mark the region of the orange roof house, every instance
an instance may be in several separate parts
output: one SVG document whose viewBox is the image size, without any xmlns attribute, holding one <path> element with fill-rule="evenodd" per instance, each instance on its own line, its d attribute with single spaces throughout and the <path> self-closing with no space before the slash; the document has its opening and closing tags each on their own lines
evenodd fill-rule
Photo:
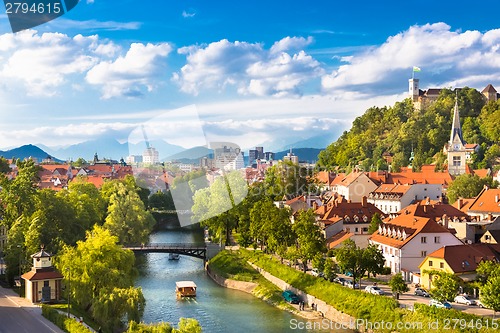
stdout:
<svg viewBox="0 0 500 333">
<path fill-rule="evenodd" d="M 484 261 L 489 261 L 500 262 L 500 244 L 479 244 L 444 246 L 433 252 L 426 257 L 419 266 L 421 275 L 421 284 L 428 289 L 432 289 L 432 274 L 429 273 L 435 270 L 454 274 L 466 281 L 474 280 L 476 277 L 476 270 L 480 263 Z"/>
<path fill-rule="evenodd" d="M 455 204 L 456 208 L 460 207 L 461 210 L 466 212 L 469 216 L 475 216 L 479 217 L 484 220 L 492 220 L 500 215 L 500 189 L 490 189 L 485 187 L 478 195 L 475 199 L 459 199 Z"/>
<path fill-rule="evenodd" d="M 384 222 L 374 234 L 370 237 L 370 243 L 377 245 L 382 252 L 386 261 L 386 266 L 391 267 L 392 274 L 403 273 L 404 278 L 408 281 L 412 281 L 414 273 L 419 273 L 418 266 L 427 255 L 432 252 L 445 245 L 459 245 L 463 243 L 458 239 L 446 228 L 442 225 L 436 222 L 433 218 L 424 216 L 417 216 L 407 211 L 410 213 L 404 213 L 389 221 Z"/>
</svg>

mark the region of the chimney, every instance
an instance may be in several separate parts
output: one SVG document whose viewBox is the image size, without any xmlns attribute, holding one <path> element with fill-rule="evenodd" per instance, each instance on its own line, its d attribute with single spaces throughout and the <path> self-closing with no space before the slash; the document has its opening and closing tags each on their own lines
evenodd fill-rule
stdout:
<svg viewBox="0 0 500 333">
<path fill-rule="evenodd" d="M 314 200 L 312 205 L 314 210 L 317 210 L 318 206 L 317 202 L 315 201 Z"/>
<path fill-rule="evenodd" d="M 495 197 L 495 203 L 498 203 L 499 201 L 499 197 L 498 193 Z"/>
<path fill-rule="evenodd" d="M 445 213 L 443 216 L 443 226 L 447 229 L 448 229 L 449 221 L 448 217 L 447 217 Z"/>
<path fill-rule="evenodd" d="M 463 205 L 463 199 L 461 198 L 459 198 L 457 202 L 457 207 L 460 211 L 462 209 Z"/>
<path fill-rule="evenodd" d="M 424 205 L 423 208 L 424 213 L 427 213 L 427 205 Z"/>
<path fill-rule="evenodd" d="M 488 221 L 493 221 L 493 218 L 492 213 L 488 213 L 487 218 Z"/>
<path fill-rule="evenodd" d="M 363 196 L 361 201 L 362 205 L 362 207 L 367 207 L 367 197 L 365 196 Z"/>
</svg>

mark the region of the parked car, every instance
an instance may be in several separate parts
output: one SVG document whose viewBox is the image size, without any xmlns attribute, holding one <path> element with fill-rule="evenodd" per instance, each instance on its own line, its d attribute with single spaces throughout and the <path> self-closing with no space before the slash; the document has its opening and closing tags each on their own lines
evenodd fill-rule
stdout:
<svg viewBox="0 0 500 333">
<path fill-rule="evenodd" d="M 425 289 L 417 287 L 416 289 L 415 287 L 414 295 L 426 297 L 430 297 L 430 295 Z"/>
<path fill-rule="evenodd" d="M 351 271 L 347 271 L 343 274 L 346 275 L 348 277 L 352 277 L 353 275 Z"/>
<path fill-rule="evenodd" d="M 454 298 L 454 302 L 456 303 L 468 305 L 476 305 L 476 301 L 471 299 L 468 297 L 463 295 L 459 295 Z"/>
<path fill-rule="evenodd" d="M 354 283 L 353 280 L 346 280 L 345 285 L 352 289 L 358 289 L 359 287 L 358 283 Z"/>
<path fill-rule="evenodd" d="M 311 271 L 311 275 L 316 276 L 323 277 L 323 272 L 318 271 L 318 269 L 317 268 L 313 268 Z"/>
<path fill-rule="evenodd" d="M 480 308 L 484 308 L 488 309 L 488 307 L 483 304 L 480 300 L 477 300 L 476 303 Z"/>
<path fill-rule="evenodd" d="M 431 299 L 429 305 L 432 306 L 439 308 L 451 309 L 453 307 L 449 303 L 445 301 L 443 302 L 433 299 Z"/>
<path fill-rule="evenodd" d="M 367 292 L 378 295 L 383 295 L 385 294 L 383 290 L 382 290 L 377 286 L 369 286 L 365 287 L 365 292 Z"/>
<path fill-rule="evenodd" d="M 298 304 L 300 301 L 299 297 L 296 294 L 289 290 L 285 290 L 282 294 L 282 295 L 285 300 L 286 301 L 293 304 Z"/>
<path fill-rule="evenodd" d="M 345 279 L 341 277 L 336 277 L 333 281 L 342 285 L 345 285 L 346 279 Z"/>
</svg>

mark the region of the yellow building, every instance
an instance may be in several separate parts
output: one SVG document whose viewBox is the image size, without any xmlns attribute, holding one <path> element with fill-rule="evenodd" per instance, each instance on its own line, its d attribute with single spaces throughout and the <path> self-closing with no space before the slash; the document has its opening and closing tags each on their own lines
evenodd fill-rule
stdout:
<svg viewBox="0 0 500 333">
<path fill-rule="evenodd" d="M 33 261 L 33 266 L 31 270 L 20 277 L 25 280 L 25 292 L 26 298 L 30 300 L 33 303 L 59 301 L 61 298 L 61 280 L 63 279 L 63 275 L 58 272 L 52 265 L 52 255 L 45 251 L 42 246 L 41 251 L 32 255 Z"/>
<path fill-rule="evenodd" d="M 464 281 L 473 281 L 476 277 L 476 268 L 482 261 L 493 260 L 500 260 L 500 244 L 477 244 L 445 246 L 433 252 L 427 256 L 419 266 L 420 272 L 420 285 L 428 290 L 432 289 L 432 285 L 433 275 L 428 273 L 431 271 L 442 271 L 456 275 Z"/>
</svg>

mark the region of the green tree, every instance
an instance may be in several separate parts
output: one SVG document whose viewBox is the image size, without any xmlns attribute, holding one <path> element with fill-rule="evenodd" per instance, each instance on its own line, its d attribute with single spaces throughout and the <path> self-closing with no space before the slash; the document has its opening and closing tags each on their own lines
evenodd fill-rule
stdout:
<svg viewBox="0 0 500 333">
<path fill-rule="evenodd" d="M 4 176 L 0 178 L 0 186 L 2 189 L 0 192 L 2 223 L 9 228 L 21 215 L 30 216 L 34 211 L 34 203 L 37 192 L 37 184 L 39 179 L 38 174 L 39 167 L 35 164 L 33 160 L 29 159 L 30 160 L 23 161 L 17 160 L 16 165 L 18 169 L 17 175 L 14 179 L 10 180 Z"/>
<path fill-rule="evenodd" d="M 8 160 L 7 161 L 4 157 L 0 157 L 0 173 L 5 174 L 10 172 L 11 170 Z"/>
<path fill-rule="evenodd" d="M 178 325 L 178 329 L 174 329 L 174 333 L 201 333 L 202 329 L 198 321 L 192 318 L 180 318 Z"/>
<path fill-rule="evenodd" d="M 395 294 L 397 298 L 399 298 L 399 294 L 402 293 L 409 291 L 409 289 L 403 278 L 401 274 L 394 274 L 389 281 L 389 285 L 393 294 Z"/>
<path fill-rule="evenodd" d="M 500 276 L 500 264 L 490 260 L 486 260 L 488 261 L 482 261 L 478 266 L 476 270 L 478 280 L 481 284 L 485 284 L 490 277 Z"/>
<path fill-rule="evenodd" d="M 80 157 L 77 160 L 71 163 L 72 165 L 73 166 L 79 168 L 83 167 L 89 164 L 84 158 Z"/>
<path fill-rule="evenodd" d="M 118 183 L 115 191 L 110 198 L 110 203 L 108 207 L 108 214 L 105 220 L 104 227 L 110 230 L 112 234 L 116 235 L 122 244 L 126 244 L 143 243 L 147 242 L 149 236 L 155 223 L 154 219 L 150 212 L 146 211 L 143 203 L 136 191 L 132 190 L 123 184 Z"/>
<path fill-rule="evenodd" d="M 383 273 L 384 269 L 385 259 L 382 253 L 376 245 L 370 244 L 367 248 L 362 249 L 363 253 L 363 262 L 369 277 L 370 273 L 374 275 Z"/>
<path fill-rule="evenodd" d="M 214 182 L 209 188 L 200 189 L 196 191 L 193 200 L 194 203 L 192 207 L 193 217 L 193 222 L 200 221 L 202 225 L 206 226 L 213 235 L 222 243 L 229 245 L 231 232 L 236 227 L 238 219 L 236 206 L 244 199 L 248 191 L 248 186 L 239 172 L 235 171 L 218 178 Z"/>
<path fill-rule="evenodd" d="M 353 240 L 349 239 L 342 243 L 342 245 L 335 252 L 335 257 L 338 264 L 342 271 L 352 273 L 353 281 L 359 281 L 366 272 L 377 273 L 382 273 L 385 261 L 381 252 L 375 245 L 369 245 L 367 248 L 363 249 L 357 246 Z"/>
<path fill-rule="evenodd" d="M 172 195 L 170 191 L 165 192 L 167 193 L 160 191 L 155 192 L 157 193 L 152 194 L 149 198 L 148 206 L 150 209 L 159 210 L 175 210 L 175 205 L 173 201 Z"/>
<path fill-rule="evenodd" d="M 311 209 L 306 211 L 300 211 L 296 218 L 292 229 L 297 236 L 296 245 L 298 252 L 298 254 L 303 264 L 304 273 L 307 269 L 308 262 L 314 258 L 317 254 L 326 252 L 325 240 L 321 232 L 319 227 L 315 222 L 315 216 L 313 210 Z"/>
<path fill-rule="evenodd" d="M 333 280 L 337 275 L 337 266 L 335 262 L 330 258 L 326 258 L 324 266 L 323 272 L 325 279 L 330 280 L 328 281 L 333 281 Z"/>
<path fill-rule="evenodd" d="M 59 256 L 55 258 L 56 268 L 65 275 L 65 280 L 70 288 L 71 298 L 78 306 L 88 312 L 104 327 L 114 330 L 119 319 L 126 318 L 137 320 L 140 316 L 144 308 L 144 299 L 140 289 L 132 290 L 137 271 L 134 266 L 135 258 L 133 253 L 117 244 L 118 238 L 105 229 L 95 225 L 92 231 L 87 232 L 85 241 L 78 241 L 76 247 L 65 246 Z"/>
<path fill-rule="evenodd" d="M 458 277 L 454 274 L 441 271 L 433 271 L 425 272 L 424 270 L 424 274 L 428 274 L 433 277 L 432 283 L 433 287 L 431 290 L 431 295 L 436 299 L 440 301 L 451 301 L 456 296 L 460 286 L 460 281 Z"/>
<path fill-rule="evenodd" d="M 369 234 L 373 234 L 374 232 L 378 231 L 379 226 L 382 224 L 382 221 L 379 213 L 374 213 L 376 214 L 373 214 L 368 231 Z"/>
<path fill-rule="evenodd" d="M 468 198 L 476 197 L 483 188 L 485 184 L 491 187 L 496 187 L 498 183 L 494 183 L 491 177 L 480 178 L 480 177 L 476 175 L 466 174 L 462 174 L 464 175 L 457 176 L 449 186 L 447 191 L 447 195 L 449 202 L 455 202 L 459 197 Z"/>
<path fill-rule="evenodd" d="M 496 275 L 490 277 L 487 282 L 484 286 L 480 288 L 480 300 L 486 307 L 491 309 L 496 312 L 500 311 L 500 275 Z"/>
</svg>

